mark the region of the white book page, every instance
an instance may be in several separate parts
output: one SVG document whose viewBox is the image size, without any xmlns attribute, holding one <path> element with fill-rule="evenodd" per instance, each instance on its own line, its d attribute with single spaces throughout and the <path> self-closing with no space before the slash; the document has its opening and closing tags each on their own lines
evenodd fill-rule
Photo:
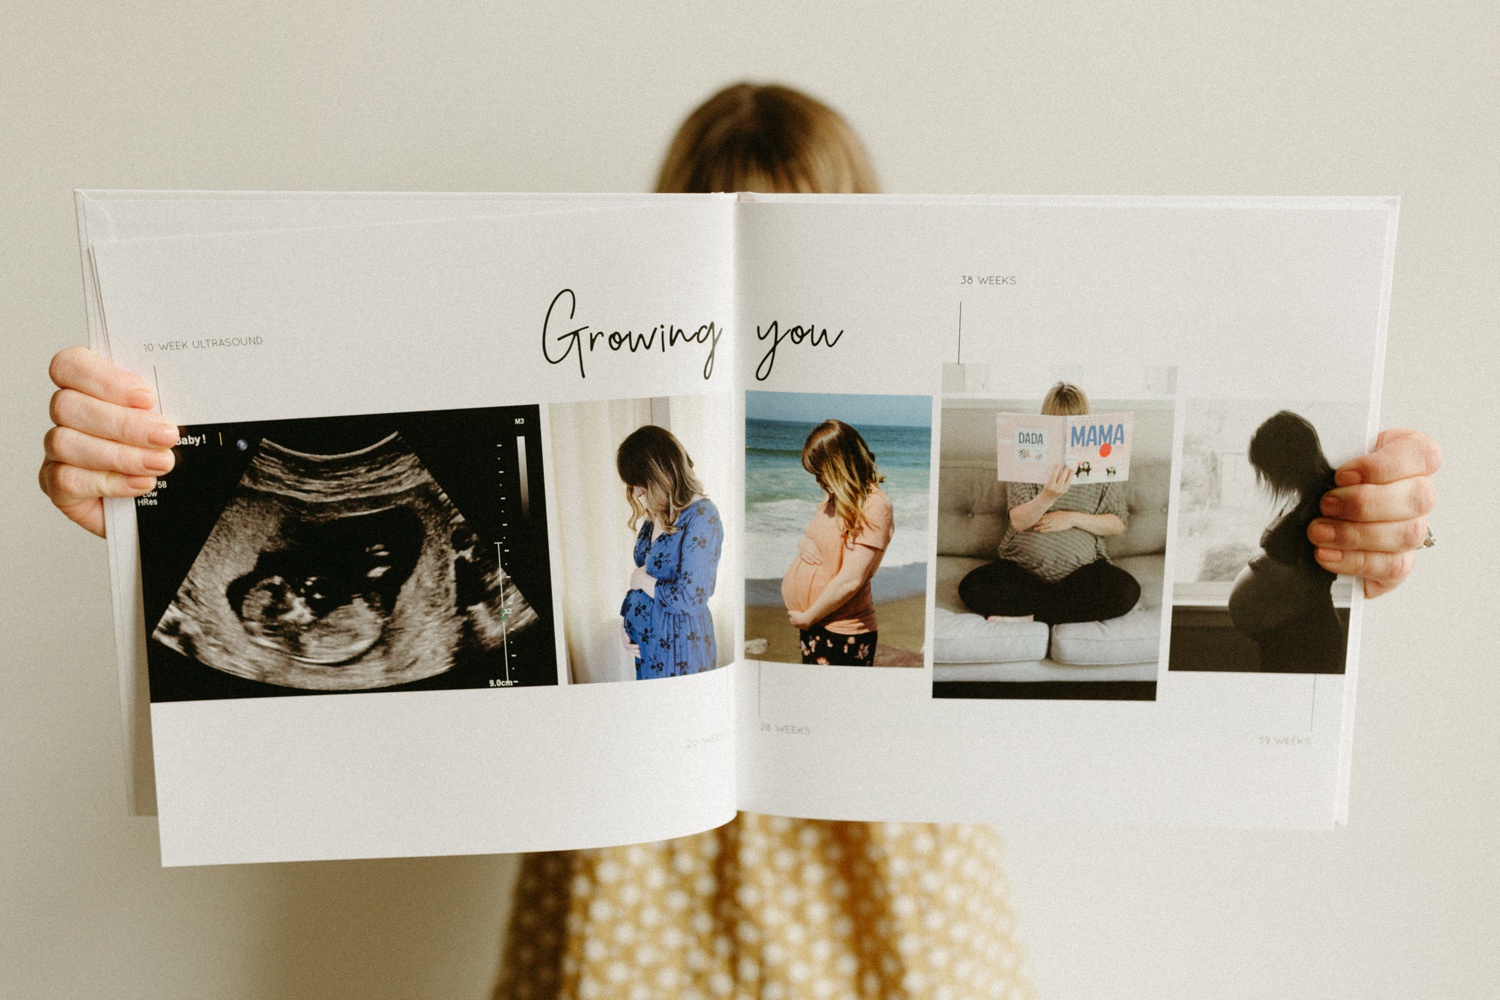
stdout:
<svg viewBox="0 0 1500 1000">
<path fill-rule="evenodd" d="M 166 416 L 184 427 L 179 466 L 156 494 L 139 500 L 143 592 L 116 604 L 143 612 L 120 645 L 123 663 L 151 657 L 151 723 L 164 864 L 516 851 L 611 844 L 682 835 L 723 823 L 735 808 L 730 669 L 636 683 L 594 683 L 634 677 L 618 631 L 635 538 L 613 457 L 621 436 L 648 423 L 668 427 L 703 464 L 704 493 L 727 513 L 738 510 L 737 481 L 720 431 L 735 408 L 733 353 L 717 348 L 732 311 L 732 215 L 725 199 L 555 215 L 105 242 L 93 247 L 103 324 L 112 358 L 157 384 Z M 732 660 L 735 551 L 724 545 L 714 607 L 723 649 L 713 666 Z M 136 549 L 135 519 L 115 509 L 110 532 L 112 562 L 123 567 Z M 190 527 L 181 511 L 208 510 Z"/>
<path fill-rule="evenodd" d="M 1324 827 L 1344 820 L 1361 602 L 1346 580 L 1314 580 L 1303 603 L 1279 618 L 1248 596 L 1231 611 L 1231 595 L 1289 506 L 1257 485 L 1248 439 L 1284 409 L 1315 430 L 1333 467 L 1373 443 L 1395 224 L 1395 199 L 957 199 L 753 197 L 740 204 L 739 310 L 746 392 L 745 636 L 751 659 L 739 675 L 740 807 L 763 812 L 836 819 Z M 995 577 L 1015 492 L 996 475 L 996 414 L 1036 411 L 1056 381 L 1081 385 L 1096 411 L 1135 414 L 1129 484 L 1089 486 L 1073 510 L 1114 511 L 1103 491 L 1114 490 L 1129 523 L 1103 549 L 1139 590 L 1134 602 L 1088 622 L 992 621 L 969 605 L 1009 607 L 1018 588 Z M 854 426 L 874 453 L 895 523 L 870 586 L 873 614 L 845 615 L 842 634 L 813 640 L 815 663 L 801 663 L 805 643 L 785 604 L 822 592 L 841 556 L 822 548 L 810 568 L 803 557 L 826 496 L 802 464 L 802 446 L 826 418 Z M 875 624 L 875 666 L 837 665 L 836 652 L 857 649 Z M 1012 540 L 1034 559 L 1062 558 L 1032 531 Z M 1092 554 L 1095 536 L 1063 523 Z M 1258 606 L 1274 629 L 1248 629 Z"/>
<path fill-rule="evenodd" d="M 103 243 L 156 238 L 504 217 L 587 210 L 596 212 L 646 203 L 704 201 L 719 196 L 686 196 L 508 193 L 266 192 L 83 190 L 75 192 L 81 246 L 89 345 L 108 358 L 109 347 L 100 315 L 91 247 Z M 127 805 L 132 814 L 156 814 L 145 648 L 137 648 L 131 658 L 121 660 L 121 699 L 127 773 Z M 123 649 L 145 640 L 137 625 L 143 610 L 125 602 L 140 591 L 138 566 L 133 549 L 111 561 L 118 643 Z M 115 525 L 118 512 L 129 505 L 105 505 L 111 533 L 134 530 L 133 525 Z"/>
</svg>

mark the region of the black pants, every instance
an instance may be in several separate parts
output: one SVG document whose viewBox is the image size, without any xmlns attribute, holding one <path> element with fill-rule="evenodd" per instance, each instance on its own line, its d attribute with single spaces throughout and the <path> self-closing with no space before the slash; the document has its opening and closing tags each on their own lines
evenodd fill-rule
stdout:
<svg viewBox="0 0 1500 1000">
<path fill-rule="evenodd" d="M 1013 562 L 1002 560 L 977 567 L 959 583 L 959 594 L 966 606 L 979 615 L 1012 617 L 1030 615 L 1047 624 L 1104 620 L 1124 615 L 1134 607 L 1140 596 L 1140 584 L 1129 573 L 1100 558 L 1076 570 L 1059 581 L 1049 582 Z"/>
<path fill-rule="evenodd" d="M 815 626 L 811 629 L 799 631 L 803 664 L 813 664 L 873 666 L 878 633 L 874 631 L 849 635 L 832 632 L 820 626 Z"/>
</svg>

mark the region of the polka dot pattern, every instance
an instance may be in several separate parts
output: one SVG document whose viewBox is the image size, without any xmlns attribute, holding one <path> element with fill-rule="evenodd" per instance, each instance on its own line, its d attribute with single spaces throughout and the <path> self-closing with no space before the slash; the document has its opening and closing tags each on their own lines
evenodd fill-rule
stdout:
<svg viewBox="0 0 1500 1000">
<path fill-rule="evenodd" d="M 987 827 L 829 822 L 743 814 L 723 828 L 676 840 L 600 850 L 532 854 L 523 859 L 495 1000 L 588 1000 L 592 998 L 679 997 L 689 1000 L 903 1000 L 907 998 L 1032 998 L 1015 934 L 997 835 Z"/>
</svg>

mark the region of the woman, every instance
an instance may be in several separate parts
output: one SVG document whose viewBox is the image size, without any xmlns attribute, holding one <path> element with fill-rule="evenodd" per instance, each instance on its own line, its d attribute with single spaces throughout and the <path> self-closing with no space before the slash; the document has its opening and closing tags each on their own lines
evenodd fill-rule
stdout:
<svg viewBox="0 0 1500 1000">
<path fill-rule="evenodd" d="M 1124 533 L 1128 516 L 1126 483 L 1117 482 L 1071 485 L 1073 470 L 1060 464 L 1046 484 L 1007 483 L 1007 502 L 1011 531 L 998 548 L 998 561 L 975 568 L 959 583 L 959 596 L 970 609 L 991 619 L 1034 620 L 1050 624 L 1104 620 L 1124 615 L 1134 607 L 1140 596 L 1140 584 L 1127 572 L 1109 562 L 1105 539 Z M 1049 390 L 1040 412 L 1049 415 L 1081 415 L 1090 412 L 1086 394 L 1075 385 L 1060 381 Z"/>
<path fill-rule="evenodd" d="M 714 592 L 724 535 L 717 507 L 706 497 L 685 449 L 668 430 L 647 424 L 627 436 L 617 450 L 616 464 L 631 512 L 630 527 L 638 531 L 633 553 L 635 567 L 620 611 L 626 649 L 635 657 L 636 679 L 686 675 L 712 669 L 717 665 L 717 647 L 708 602 Z"/>
<path fill-rule="evenodd" d="M 766 997 L 1032 996 L 1010 911 L 999 837 L 991 827 L 803 820 L 742 813 L 727 825 L 699 835 L 626 847 L 524 855 L 495 1000 L 648 996 Z M 689 116 L 670 145 L 657 185 L 660 192 L 761 191 L 855 193 L 875 191 L 874 176 L 858 137 L 835 111 L 805 95 L 782 87 L 738 84 L 716 94 Z"/>
<path fill-rule="evenodd" d="M 828 420 L 814 428 L 804 443 L 801 459 L 804 469 L 813 475 L 826 496 L 799 543 L 798 555 L 786 570 L 781 590 L 791 624 L 798 629 L 803 663 L 870 666 L 874 663 L 878 626 L 870 585 L 894 533 L 893 503 L 878 485 L 884 480 L 865 441 L 853 427 L 839 420 Z"/>
<path fill-rule="evenodd" d="M 999 838 L 989 827 L 800 821 L 743 814 L 719 830 L 678 840 L 613 849 L 528 854 L 523 859 L 496 999 L 607 996 L 726 995 L 725 982 L 740 995 L 820 996 L 819 982 L 832 982 L 834 996 L 897 995 L 905 982 L 923 983 L 918 995 L 1028 996 L 1007 898 Z M 656 187 L 667 193 L 747 190 L 855 193 L 875 191 L 874 175 L 860 140 L 835 110 L 785 87 L 736 84 L 714 95 L 687 118 L 670 146 Z M 53 421 L 39 478 L 44 492 L 67 517 L 102 536 L 102 496 L 137 496 L 154 487 L 156 475 L 170 471 L 177 430 L 151 413 L 156 398 L 144 382 L 83 348 L 68 348 L 52 359 Z M 1371 597 L 1396 587 L 1412 570 L 1411 552 L 1424 533 L 1440 456 L 1432 440 L 1412 431 L 1387 431 L 1374 452 L 1341 468 L 1338 488 L 1324 497 L 1325 515 L 1308 528 L 1322 566 L 1364 577 Z M 783 901 L 789 881 L 799 890 L 795 901 Z"/>
<path fill-rule="evenodd" d="M 1228 606 L 1234 624 L 1258 644 L 1262 669 L 1286 672 L 1340 672 L 1345 660 L 1345 630 L 1334 610 L 1330 589 L 1336 575 L 1319 564 L 1308 538 L 1308 527 L 1318 516 L 1321 497 L 1335 486 L 1335 472 L 1323 454 L 1317 431 L 1306 419 L 1284 410 L 1263 421 L 1251 437 L 1248 457 L 1259 483 L 1286 506 L 1260 536 L 1261 551 L 1237 577 Z"/>
</svg>

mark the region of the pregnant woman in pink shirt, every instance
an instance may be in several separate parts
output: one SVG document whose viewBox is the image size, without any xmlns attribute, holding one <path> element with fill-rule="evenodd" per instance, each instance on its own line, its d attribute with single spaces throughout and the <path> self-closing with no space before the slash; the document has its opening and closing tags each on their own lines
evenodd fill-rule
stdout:
<svg viewBox="0 0 1500 1000">
<path fill-rule="evenodd" d="M 803 663 L 873 666 L 879 628 L 870 585 L 894 533 L 893 504 L 878 484 L 883 481 L 873 455 L 858 431 L 839 420 L 827 420 L 811 431 L 802 449 L 802 466 L 815 477 L 826 497 L 799 542 L 798 555 L 787 569 L 781 588 L 791 624 L 799 629 Z"/>
</svg>

